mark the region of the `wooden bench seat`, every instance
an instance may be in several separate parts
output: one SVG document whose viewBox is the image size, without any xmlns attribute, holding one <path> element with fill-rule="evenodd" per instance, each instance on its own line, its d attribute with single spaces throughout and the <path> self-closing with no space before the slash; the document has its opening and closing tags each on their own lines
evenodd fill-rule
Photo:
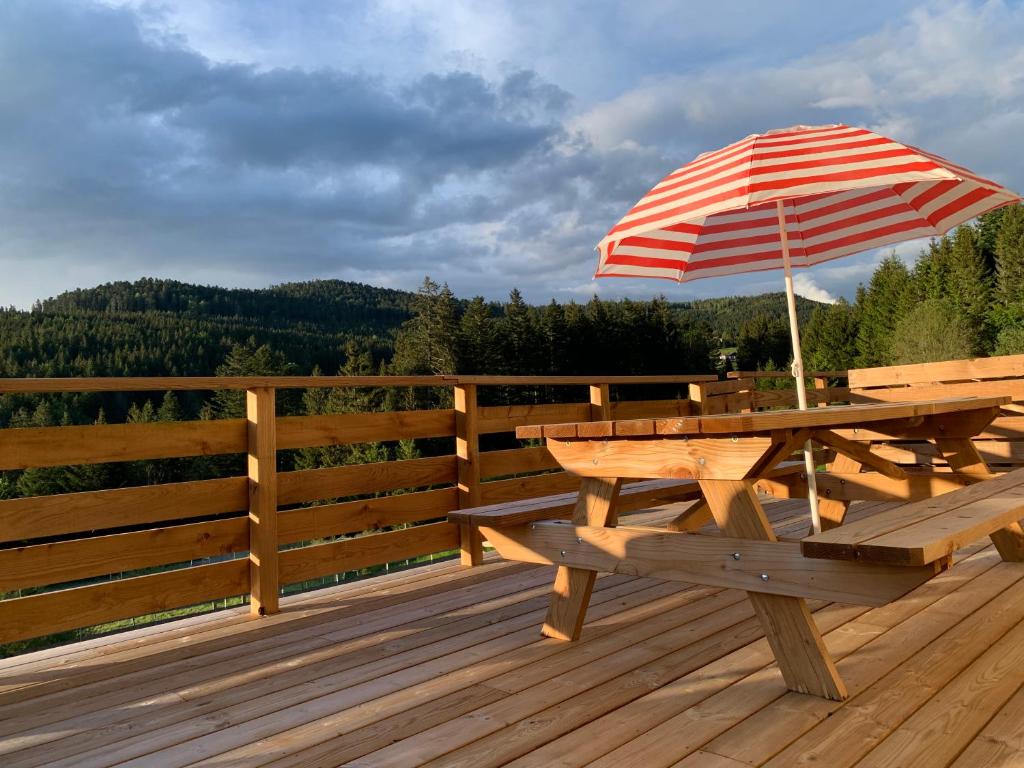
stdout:
<svg viewBox="0 0 1024 768">
<path fill-rule="evenodd" d="M 991 536 L 1004 560 L 1018 561 L 1024 558 L 1024 534 L 1018 521 L 1024 518 L 1024 469 L 1018 469 L 989 480 L 982 481 L 936 497 L 906 504 L 866 518 L 802 539 L 801 550 L 805 557 L 847 560 L 910 566 L 926 565 L 951 556 L 954 551 L 984 536 Z"/>
<path fill-rule="evenodd" d="M 451 511 L 447 514 L 449 522 L 477 527 L 504 527 L 552 519 L 567 519 L 571 517 L 577 501 L 577 492 L 569 492 L 548 496 Z M 701 493 L 697 482 L 692 480 L 648 480 L 623 485 L 618 498 L 618 512 L 623 513 L 645 509 L 660 504 L 698 499 Z"/>
<path fill-rule="evenodd" d="M 546 520 L 571 518 L 577 501 L 576 491 L 546 496 L 450 511 L 447 518 L 450 523 L 480 527 L 505 527 Z M 688 479 L 661 479 L 624 483 L 617 498 L 617 513 L 621 514 L 638 511 L 662 504 L 696 500 L 702 495 L 697 481 Z M 781 463 L 765 475 L 772 478 L 802 472 L 803 462 L 791 461 Z"/>
</svg>

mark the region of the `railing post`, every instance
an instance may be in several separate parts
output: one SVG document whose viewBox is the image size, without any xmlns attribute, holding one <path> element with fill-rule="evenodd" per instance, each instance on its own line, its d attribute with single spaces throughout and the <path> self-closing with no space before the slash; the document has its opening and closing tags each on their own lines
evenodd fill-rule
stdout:
<svg viewBox="0 0 1024 768">
<path fill-rule="evenodd" d="M 697 415 L 708 415 L 706 412 L 707 406 L 706 402 L 707 398 L 705 391 L 704 384 L 699 382 L 689 383 L 688 388 L 689 399 L 694 407 Z"/>
<path fill-rule="evenodd" d="M 254 615 L 266 615 L 278 612 L 279 608 L 276 442 L 275 390 L 271 388 L 255 388 L 246 391 L 248 454 L 250 544 L 250 612 Z"/>
<path fill-rule="evenodd" d="M 589 386 L 590 393 L 591 415 L 591 421 L 607 421 L 612 419 L 612 409 L 610 397 L 610 386 L 607 384 L 598 384 Z"/>
<path fill-rule="evenodd" d="M 814 376 L 814 387 L 818 394 L 818 400 L 817 405 L 820 407 L 826 407 L 829 403 L 828 388 L 828 377 L 820 376 Z"/>
<path fill-rule="evenodd" d="M 461 509 L 479 506 L 481 498 L 480 488 L 479 441 L 477 384 L 457 384 L 454 389 L 456 448 L 458 475 L 458 502 Z M 483 555 L 482 539 L 476 526 L 460 525 L 460 545 L 462 566 L 473 566 L 481 564 Z"/>
</svg>

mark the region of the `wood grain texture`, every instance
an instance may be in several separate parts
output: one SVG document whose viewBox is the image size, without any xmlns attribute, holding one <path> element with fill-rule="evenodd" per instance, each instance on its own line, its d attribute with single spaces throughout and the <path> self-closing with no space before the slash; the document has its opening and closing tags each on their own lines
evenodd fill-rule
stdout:
<svg viewBox="0 0 1024 768">
<path fill-rule="evenodd" d="M 481 486 L 481 503 L 487 505 L 540 497 L 577 490 L 580 484 L 580 477 L 564 472 L 556 472 L 532 476 L 485 482 Z"/>
<path fill-rule="evenodd" d="M 559 464 L 544 446 L 531 446 L 533 447 L 488 451 L 480 453 L 480 462 L 481 476 L 487 478 L 531 472 L 535 472 L 559 468 Z"/>
<path fill-rule="evenodd" d="M 804 554 L 809 557 L 827 557 L 841 559 L 858 559 L 860 545 L 912 526 L 927 524 L 935 518 L 947 516 L 944 525 L 956 527 L 959 511 L 981 501 L 996 498 L 1004 499 L 995 506 L 1005 504 L 1011 518 L 1016 512 L 1016 502 L 1010 501 L 1024 496 L 1024 470 L 1017 470 L 982 482 L 978 482 L 941 495 L 897 507 L 859 521 L 809 537 L 801 542 Z M 974 517 L 965 511 L 964 526 L 975 525 Z"/>
<path fill-rule="evenodd" d="M 541 632 L 544 636 L 564 640 L 579 640 L 597 573 L 593 571 L 563 566 L 558 566 L 547 613 Z M 617 503 L 622 481 L 618 478 L 588 478 L 582 482 L 572 520 L 578 525 L 609 527 L 616 525 L 618 514 Z"/>
<path fill-rule="evenodd" d="M 230 477 L 217 479 L 74 493 L 0 500 L 0 541 L 17 541 L 136 525 L 186 519 L 230 512 L 244 512 L 248 507 L 247 477 Z"/>
<path fill-rule="evenodd" d="M 248 560 L 241 559 L 212 564 L 30 596 L 0 601 L 0 644 L 195 604 L 205 601 L 247 593 L 249 587 Z"/>
<path fill-rule="evenodd" d="M 453 436 L 455 432 L 455 415 L 452 409 L 413 411 L 393 411 L 374 413 L 356 413 L 279 417 L 277 425 L 279 450 L 328 445 L 338 445 L 382 441 Z"/>
<path fill-rule="evenodd" d="M 279 544 L 287 544 L 442 518 L 457 507 L 457 490 L 453 488 L 438 489 L 306 507 L 282 511 L 278 514 Z"/>
<path fill-rule="evenodd" d="M 403 488 L 419 488 L 432 485 L 455 483 L 457 479 L 456 456 L 451 455 L 407 460 L 382 462 L 286 472 L 278 473 L 278 505 L 287 505 L 322 499 L 330 499 L 382 492 Z"/>
<path fill-rule="evenodd" d="M 459 535 L 457 526 L 443 522 L 423 525 L 382 533 L 343 539 L 333 542 L 286 550 L 279 553 L 281 584 L 288 584 L 361 569 L 459 548 Z"/>
<path fill-rule="evenodd" d="M 858 388 L 877 386 L 925 384 L 968 380 L 1013 377 L 1024 377 L 1024 355 L 1015 355 L 896 366 L 870 368 L 850 369 L 848 373 L 850 386 Z"/>
<path fill-rule="evenodd" d="M 799 598 L 747 592 L 788 687 L 792 690 L 841 701 L 847 697 L 847 690 L 827 650 L 805 601 Z M 719 528 L 725 535 L 737 538 L 774 542 L 776 538 L 750 482 L 739 480 L 701 480 L 701 487 Z"/>
<path fill-rule="evenodd" d="M 484 506 L 473 509 L 451 511 L 448 516 L 449 522 L 494 527 L 515 525 L 547 519 L 571 518 L 579 494 L 573 492 L 543 496 Z M 699 485 L 693 481 L 650 480 L 623 484 L 620 489 L 617 505 L 620 513 L 643 509 L 660 504 L 694 499 L 700 495 Z"/>
<path fill-rule="evenodd" d="M 6 549 L 0 549 L 0 592 L 4 592 L 79 580 L 102 575 L 183 562 L 247 551 L 249 547 L 249 525 L 245 517 L 197 523 L 157 529 Z"/>
<path fill-rule="evenodd" d="M 729 438 L 700 438 L 691 440 L 669 439 L 644 439 L 599 441 L 560 440 L 549 437 L 547 448 L 567 471 L 585 477 L 602 476 L 648 478 L 744 478 L 774 445 L 770 438 L 750 438 L 734 441 Z"/>
<path fill-rule="evenodd" d="M 0 429 L 0 471 L 42 467 L 73 465 L 232 453 L 241 453 L 246 450 L 245 421 L 240 419 L 226 420 L 203 420 L 162 423 L 107 424 L 86 426 L 38 427 Z"/>
<path fill-rule="evenodd" d="M 481 483 L 479 414 L 477 386 L 473 384 L 461 384 L 454 389 L 458 502 L 459 508 L 473 508 L 480 505 L 481 495 Z M 483 556 L 483 546 L 479 531 L 473 526 L 464 525 L 459 527 L 460 537 L 460 559 L 463 566 L 475 566 L 481 564 Z"/>
<path fill-rule="evenodd" d="M 893 601 L 937 575 L 936 567 L 905 568 L 893 565 L 869 565 L 839 561 L 814 560 L 803 557 L 798 542 L 772 542 L 629 527 L 606 528 L 547 521 L 512 527 L 482 529 L 485 535 L 503 557 L 508 560 L 677 581 L 777 595 L 820 599 L 834 602 L 879 606 Z"/>
<path fill-rule="evenodd" d="M 278 538 L 277 503 L 278 491 L 277 482 L 276 407 L 275 389 L 263 388 L 246 391 L 248 450 L 249 512 L 250 543 L 249 552 L 250 574 L 250 609 L 253 615 L 263 616 L 275 613 L 279 610 Z"/>
<path fill-rule="evenodd" d="M 850 500 L 833 498 L 830 487 L 822 489 L 819 483 L 819 513 L 822 531 L 828 531 L 843 524 L 850 504 Z M 841 474 L 856 475 L 861 472 L 862 464 L 848 455 L 840 453 L 828 468 L 829 474 Z"/>
</svg>

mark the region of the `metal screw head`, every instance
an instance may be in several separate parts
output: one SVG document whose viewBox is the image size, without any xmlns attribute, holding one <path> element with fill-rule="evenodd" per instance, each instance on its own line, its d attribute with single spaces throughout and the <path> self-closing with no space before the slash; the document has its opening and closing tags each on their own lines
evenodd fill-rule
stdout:
<svg viewBox="0 0 1024 768">
<path fill-rule="evenodd" d="M 531 524 L 530 527 L 531 530 L 536 530 L 537 527 L 536 524 Z"/>
<path fill-rule="evenodd" d="M 560 555 L 563 557 L 567 556 L 566 555 L 566 551 L 564 550 L 560 550 Z"/>
<path fill-rule="evenodd" d="M 594 458 L 592 463 L 596 466 L 597 465 L 599 464 L 599 460 L 598 458 Z"/>
<path fill-rule="evenodd" d="M 697 459 L 699 465 L 703 465 L 707 462 L 706 461 L 704 457 L 699 457 L 698 460 Z"/>
<path fill-rule="evenodd" d="M 734 435 L 732 436 L 731 437 L 731 442 L 736 443 L 738 442 L 738 436 Z"/>
<path fill-rule="evenodd" d="M 760 577 L 762 581 L 767 582 L 769 579 L 769 575 L 766 573 L 761 573 Z"/>
<path fill-rule="evenodd" d="M 741 555 L 739 552 L 735 552 L 732 554 L 732 558 L 737 561 L 741 559 Z"/>
<path fill-rule="evenodd" d="M 582 544 L 583 542 L 583 541 L 582 537 L 578 537 L 580 536 L 576 537 L 576 540 L 578 544 Z"/>
</svg>

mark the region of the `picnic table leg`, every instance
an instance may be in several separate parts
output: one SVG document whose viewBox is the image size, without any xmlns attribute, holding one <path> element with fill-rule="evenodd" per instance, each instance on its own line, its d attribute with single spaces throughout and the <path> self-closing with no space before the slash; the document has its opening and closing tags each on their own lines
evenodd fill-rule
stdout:
<svg viewBox="0 0 1024 768">
<path fill-rule="evenodd" d="M 935 441 L 939 451 L 952 470 L 975 475 L 980 481 L 993 476 L 971 439 L 967 438 L 940 438 Z M 990 534 L 990 538 L 1004 561 L 1017 562 L 1024 561 L 1024 529 L 1018 521 Z"/>
<path fill-rule="evenodd" d="M 822 531 L 829 530 L 842 525 L 850 505 L 850 500 L 839 500 L 822 497 L 819 501 L 819 513 Z M 862 463 L 844 454 L 839 453 L 827 470 L 831 472 L 854 474 L 859 473 L 862 467 Z"/>
<path fill-rule="evenodd" d="M 548 637 L 566 640 L 579 640 L 596 576 L 596 571 L 558 566 L 547 616 L 541 633 Z M 582 481 L 573 517 L 574 524 L 604 527 L 614 527 L 617 522 L 617 501 L 622 479 L 586 477 Z"/>
<path fill-rule="evenodd" d="M 713 517 L 705 499 L 700 498 L 684 511 L 666 524 L 666 530 L 681 532 L 695 532 L 711 521 Z"/>
<path fill-rule="evenodd" d="M 792 690 L 839 701 L 847 697 L 847 690 L 826 648 L 808 607 L 803 599 L 762 593 L 747 592 L 787 685 Z M 771 541 L 777 540 L 750 480 L 701 480 L 700 485 L 720 529 L 726 536 Z"/>
</svg>

